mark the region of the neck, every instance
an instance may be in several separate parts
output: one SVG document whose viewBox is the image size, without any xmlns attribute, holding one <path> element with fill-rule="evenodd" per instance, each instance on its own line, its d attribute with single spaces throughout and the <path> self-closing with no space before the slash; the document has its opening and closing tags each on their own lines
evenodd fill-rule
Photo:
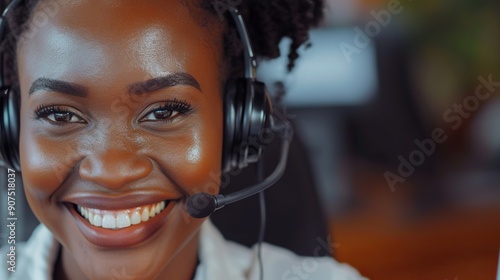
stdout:
<svg viewBox="0 0 500 280">
<path fill-rule="evenodd" d="M 168 279 L 190 280 L 194 279 L 198 262 L 199 234 L 198 232 L 195 237 L 187 244 L 179 254 L 175 256 L 171 263 L 167 266 L 157 278 L 159 280 Z"/>
</svg>

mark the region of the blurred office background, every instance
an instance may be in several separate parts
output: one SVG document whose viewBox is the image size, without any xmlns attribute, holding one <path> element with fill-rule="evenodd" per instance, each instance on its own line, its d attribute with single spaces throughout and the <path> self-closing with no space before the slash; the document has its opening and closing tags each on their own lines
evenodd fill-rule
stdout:
<svg viewBox="0 0 500 280">
<path fill-rule="evenodd" d="M 312 33 L 310 49 L 305 50 L 293 73 L 285 77 L 284 58 L 264 64 L 258 74 L 269 84 L 282 80 L 287 91 L 285 102 L 289 114 L 296 123 L 309 151 L 319 193 L 330 223 L 330 232 L 336 245 L 334 256 L 339 260 L 350 263 L 371 279 L 461 279 L 495 279 L 500 244 L 500 2 L 492 0 L 416 1 L 348 0 L 329 0 L 324 24 Z"/>
<path fill-rule="evenodd" d="M 283 88 L 288 92 L 284 97 L 286 117 L 293 120 L 309 158 L 305 162 L 310 168 L 319 199 L 318 203 L 328 221 L 328 233 L 332 239 L 333 255 L 338 261 L 350 263 L 364 275 L 374 280 L 427 279 L 436 280 L 495 279 L 500 246 L 500 2 L 495 0 L 414 1 L 408 0 L 327 0 L 325 23 L 311 34 L 311 46 L 303 51 L 295 69 L 289 76 L 285 74 L 285 58 L 262 63 L 258 74 L 268 85 L 276 97 Z M 17 213 L 25 219 L 18 229 L 18 238 L 25 239 L 35 221 L 26 209 L 19 209 Z M 302 242 L 314 245 L 318 241 L 312 238 Z M 295 204 L 298 209 L 313 206 Z M 284 200 L 287 192 L 278 191 Z M 271 204 L 270 211 L 281 206 Z M 284 53 L 288 42 L 283 42 Z M 2 218 L 6 214 L 2 206 Z"/>
</svg>

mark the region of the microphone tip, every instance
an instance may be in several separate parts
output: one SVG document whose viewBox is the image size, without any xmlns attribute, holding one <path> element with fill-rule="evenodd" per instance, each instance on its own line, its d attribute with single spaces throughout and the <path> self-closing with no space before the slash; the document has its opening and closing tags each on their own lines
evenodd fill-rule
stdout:
<svg viewBox="0 0 500 280">
<path fill-rule="evenodd" d="M 187 211 L 191 217 L 196 218 L 204 218 L 210 216 L 216 209 L 216 200 L 215 196 L 207 193 L 198 193 L 188 198 L 186 205 Z"/>
</svg>

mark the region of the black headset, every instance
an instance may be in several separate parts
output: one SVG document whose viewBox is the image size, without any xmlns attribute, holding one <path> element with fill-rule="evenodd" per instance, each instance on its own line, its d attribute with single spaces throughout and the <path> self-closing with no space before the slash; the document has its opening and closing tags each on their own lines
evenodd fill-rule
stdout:
<svg viewBox="0 0 500 280">
<path fill-rule="evenodd" d="M 256 61 L 242 17 L 237 9 L 229 6 L 227 7 L 238 30 L 244 50 L 244 58 L 245 74 L 243 78 L 232 79 L 226 83 L 224 98 L 224 127 L 222 171 L 227 172 L 234 171 L 244 168 L 249 164 L 257 162 L 265 145 L 264 137 L 270 126 L 272 110 L 271 103 L 264 84 L 256 80 Z M 0 99 L 0 107 L 2 111 L 0 125 L 0 151 L 2 164 L 8 167 L 20 171 L 19 147 L 19 94 L 9 86 L 5 85 L 3 69 L 4 61 L 3 54 L 0 54 Z M 13 0 L 5 9 L 0 19 L 0 38 L 3 42 L 6 32 L 6 15 L 19 4 L 22 0 Z"/>
<path fill-rule="evenodd" d="M 19 142 L 19 112 L 20 108 L 19 95 L 9 86 L 5 85 L 4 70 L 4 56 L 3 52 L 0 56 L 0 77 L 0 109 L 2 110 L 0 124 L 0 139 L 1 143 L 0 147 L 1 159 L 2 163 L 7 167 L 15 170 L 20 171 Z M 12 9 L 20 3 L 20 0 L 13 0 L 4 10 L 0 19 L 0 36 L 1 42 L 3 42 L 6 28 L 6 21 L 5 17 L 9 12 Z"/>
<path fill-rule="evenodd" d="M 258 161 L 266 144 L 265 137 L 271 126 L 272 119 L 271 117 L 272 111 L 271 102 L 264 83 L 260 82 L 256 79 L 256 71 L 257 63 L 251 45 L 246 27 L 242 17 L 238 10 L 233 7 L 227 7 L 237 28 L 244 50 L 244 77 L 231 80 L 227 82 L 224 97 L 224 129 L 223 160 L 222 171 L 226 172 L 243 169 L 250 163 L 254 163 Z"/>
</svg>

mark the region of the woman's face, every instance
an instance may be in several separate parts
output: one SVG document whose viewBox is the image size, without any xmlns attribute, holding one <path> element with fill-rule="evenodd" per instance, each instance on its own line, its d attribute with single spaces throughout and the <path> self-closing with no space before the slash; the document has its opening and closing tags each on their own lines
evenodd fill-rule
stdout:
<svg viewBox="0 0 500 280">
<path fill-rule="evenodd" d="M 60 259 L 66 274 L 72 277 L 82 273 L 92 279 L 111 279 L 125 275 L 144 280 L 159 276 L 163 279 L 180 279 L 190 276 L 196 263 L 197 247 L 196 233 L 202 221 L 190 218 L 185 211 L 185 199 L 190 195 L 203 191 L 214 193 L 218 191 L 222 149 L 222 104 L 219 74 L 222 24 L 218 19 L 206 18 L 205 26 L 200 25 L 200 18 L 207 14 L 177 1 L 72 1 L 63 5 L 42 0 L 33 11 L 34 22 L 45 14 L 48 21 L 33 25 L 17 49 L 21 97 L 21 164 L 26 194 L 30 205 L 39 220 L 49 228 L 63 247 Z M 55 13 L 48 13 L 44 6 L 49 5 Z"/>
</svg>

